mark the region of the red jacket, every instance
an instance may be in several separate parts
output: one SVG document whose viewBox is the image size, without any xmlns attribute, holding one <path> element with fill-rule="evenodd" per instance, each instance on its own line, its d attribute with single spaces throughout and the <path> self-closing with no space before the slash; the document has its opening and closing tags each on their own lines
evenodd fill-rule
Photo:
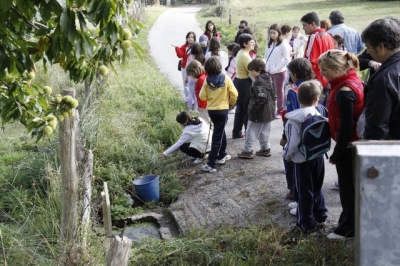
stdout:
<svg viewBox="0 0 400 266">
<path fill-rule="evenodd" d="M 337 141 L 338 134 L 340 127 L 340 118 L 339 109 L 338 105 L 336 101 L 336 96 L 339 90 L 344 86 L 352 89 L 356 97 L 356 101 L 354 104 L 354 116 L 352 120 L 351 138 L 350 141 L 355 141 L 359 139 L 359 138 L 356 132 L 356 122 L 362 112 L 364 108 L 364 95 L 363 84 L 362 82 L 354 70 L 350 70 L 346 75 L 342 76 L 330 81 L 331 87 L 327 106 L 328 108 L 328 114 L 330 129 L 330 133 L 333 140 Z"/>
<path fill-rule="evenodd" d="M 205 81 L 207 77 L 206 73 L 204 72 L 203 71 L 197 80 L 195 89 L 195 93 L 199 109 L 200 108 L 204 108 L 204 110 L 207 106 L 207 101 L 204 101 L 200 100 L 199 95 L 200 92 L 202 88 L 203 84 Z"/>
<path fill-rule="evenodd" d="M 326 78 L 322 76 L 320 69 L 318 65 L 318 59 L 320 55 L 329 50 L 335 48 L 335 42 L 332 36 L 325 31 L 326 30 L 321 28 L 314 31 L 310 36 L 308 40 L 306 45 L 304 57 L 310 60 L 313 70 L 316 77 L 321 83 L 324 89 L 328 86 L 328 82 Z"/>
<path fill-rule="evenodd" d="M 180 47 L 175 47 L 175 50 L 178 58 L 182 58 L 181 63 L 181 68 L 185 68 L 186 66 L 187 60 L 190 54 L 190 46 L 186 44 L 185 44 Z"/>
</svg>

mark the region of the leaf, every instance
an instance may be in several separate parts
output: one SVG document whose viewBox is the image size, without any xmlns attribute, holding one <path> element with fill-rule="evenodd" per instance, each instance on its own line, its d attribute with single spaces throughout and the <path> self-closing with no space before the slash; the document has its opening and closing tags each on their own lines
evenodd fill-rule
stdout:
<svg viewBox="0 0 400 266">
<path fill-rule="evenodd" d="M 0 7 L 4 12 L 9 10 L 11 7 L 13 3 L 13 1 L 9 0 L 7 1 L 0 1 Z"/>
<path fill-rule="evenodd" d="M 62 8 L 66 8 L 66 1 L 64 0 L 57 0 L 57 1 Z"/>
</svg>

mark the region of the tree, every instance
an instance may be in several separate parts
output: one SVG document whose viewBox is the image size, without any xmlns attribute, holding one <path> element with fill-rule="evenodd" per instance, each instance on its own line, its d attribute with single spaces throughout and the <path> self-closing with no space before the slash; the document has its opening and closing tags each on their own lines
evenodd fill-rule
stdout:
<svg viewBox="0 0 400 266">
<path fill-rule="evenodd" d="M 81 82 L 86 79 L 91 82 L 95 77 L 97 72 L 106 75 L 113 62 L 124 62 L 128 55 L 128 47 L 133 46 L 139 55 L 145 53 L 138 44 L 132 40 L 132 32 L 142 25 L 127 16 L 127 7 L 131 0 L 11 0 L 0 2 L 0 68 L 0 115 L 3 125 L 14 120 L 19 120 L 38 140 L 45 134 L 50 136 L 58 121 L 71 115 L 70 110 L 79 104 L 59 95 L 51 96 L 51 87 L 31 84 L 36 72 L 35 63 L 41 61 L 46 72 L 48 67 L 54 64 L 58 64 L 69 73 L 69 77 L 76 82 Z"/>
</svg>

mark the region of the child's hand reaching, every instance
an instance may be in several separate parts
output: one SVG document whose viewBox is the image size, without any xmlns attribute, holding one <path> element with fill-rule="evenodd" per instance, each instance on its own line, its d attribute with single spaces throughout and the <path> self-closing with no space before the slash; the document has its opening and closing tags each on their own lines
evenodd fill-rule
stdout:
<svg viewBox="0 0 400 266">
<path fill-rule="evenodd" d="M 286 145 L 287 141 L 286 139 L 281 138 L 280 143 L 281 146 L 284 147 Z"/>
<path fill-rule="evenodd" d="M 163 154 L 159 155 L 160 160 L 161 159 L 165 159 L 167 156 L 162 153 Z"/>
</svg>

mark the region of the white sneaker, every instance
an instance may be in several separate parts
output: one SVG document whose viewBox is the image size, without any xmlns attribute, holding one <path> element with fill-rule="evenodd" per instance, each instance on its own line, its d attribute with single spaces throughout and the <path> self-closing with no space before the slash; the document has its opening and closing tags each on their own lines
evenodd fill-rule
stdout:
<svg viewBox="0 0 400 266">
<path fill-rule="evenodd" d="M 294 208 L 290 210 L 290 214 L 293 214 L 291 215 L 297 216 L 297 208 Z"/>
<path fill-rule="evenodd" d="M 339 184 L 337 179 L 336 181 L 335 181 L 332 183 L 331 184 L 334 189 L 340 189 Z"/>
<path fill-rule="evenodd" d="M 211 172 L 209 173 L 215 172 L 218 170 L 214 168 L 213 168 L 206 164 L 204 164 L 203 166 L 202 164 L 201 170 L 207 172 Z"/>
<path fill-rule="evenodd" d="M 224 164 L 225 164 L 225 162 L 231 159 L 231 156 L 230 155 L 226 155 L 225 157 L 219 160 L 217 160 L 216 164 L 221 164 L 219 165 Z"/>
<path fill-rule="evenodd" d="M 203 159 L 204 158 L 196 158 L 193 162 L 194 166 L 195 165 L 202 163 Z"/>
<path fill-rule="evenodd" d="M 292 209 L 296 209 L 298 205 L 298 203 L 296 202 L 291 202 L 293 203 L 289 203 L 288 206 L 288 207 Z"/>
<path fill-rule="evenodd" d="M 332 232 L 333 233 L 331 233 L 326 237 L 330 240 L 335 241 L 340 241 L 354 239 L 354 237 L 347 237 L 336 234 Z"/>
</svg>

